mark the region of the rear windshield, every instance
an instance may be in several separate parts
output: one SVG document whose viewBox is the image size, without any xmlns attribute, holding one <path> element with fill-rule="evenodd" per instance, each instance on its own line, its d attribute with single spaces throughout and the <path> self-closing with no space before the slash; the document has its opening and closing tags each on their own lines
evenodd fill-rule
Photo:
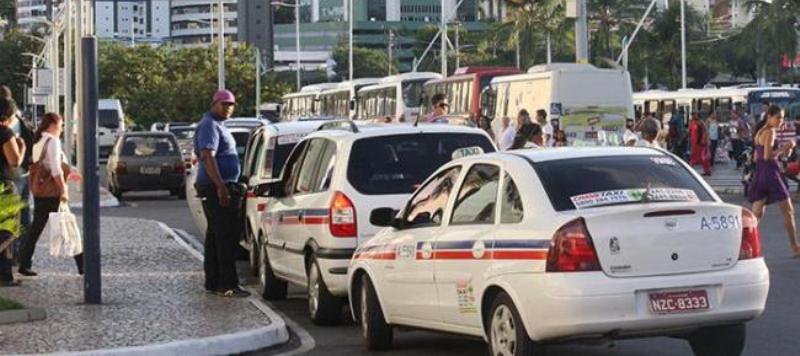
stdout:
<svg viewBox="0 0 800 356">
<path fill-rule="evenodd" d="M 174 141 L 170 136 L 134 136 L 132 137 L 126 137 L 122 145 L 120 153 L 121 156 L 132 157 L 176 156 L 180 154 Z"/>
<path fill-rule="evenodd" d="M 714 201 L 711 196 L 698 181 L 681 165 L 672 158 L 664 156 L 618 156 L 614 157 L 597 157 L 538 162 L 533 165 L 555 210 L 562 211 L 593 207 L 660 201 Z"/>
<path fill-rule="evenodd" d="M 494 152 L 494 148 L 489 140 L 483 135 L 458 133 L 430 133 L 426 134 L 412 134 L 366 138 L 357 140 L 352 147 L 348 170 L 348 180 L 358 192 L 366 195 L 409 194 L 432 173 L 441 166 L 450 161 L 455 150 L 461 148 L 479 146 L 485 153 Z"/>
</svg>

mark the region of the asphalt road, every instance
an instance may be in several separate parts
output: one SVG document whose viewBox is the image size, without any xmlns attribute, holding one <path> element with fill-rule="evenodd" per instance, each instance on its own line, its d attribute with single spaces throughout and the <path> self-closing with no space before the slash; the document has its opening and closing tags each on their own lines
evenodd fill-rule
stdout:
<svg viewBox="0 0 800 356">
<path fill-rule="evenodd" d="M 800 324 L 800 311 L 797 299 L 800 294 L 800 260 L 791 258 L 778 207 L 770 207 L 760 227 L 764 251 L 771 273 L 771 286 L 767 309 L 762 317 L 748 324 L 748 337 L 745 355 L 796 355 L 798 344 L 796 332 Z M 306 301 L 302 292 L 295 288 L 287 300 L 271 304 L 281 313 L 295 322 L 312 336 L 316 345 L 309 353 L 313 355 L 341 355 L 366 354 L 361 337 L 360 329 L 351 322 L 335 327 L 319 327 L 311 324 L 306 315 Z M 158 220 L 196 236 L 201 236 L 194 225 L 185 202 L 169 196 L 165 193 L 137 193 L 126 196 L 123 207 L 102 209 L 103 216 L 123 216 Z M 482 340 L 425 331 L 401 330 L 395 333 L 395 349 L 380 355 L 485 355 L 486 348 Z M 560 345 L 552 348 L 552 355 L 649 355 L 691 355 L 688 344 L 681 340 L 665 338 L 617 341 L 614 345 Z M 725 199 L 735 204 L 745 204 L 744 198 L 731 196 Z M 286 346 L 277 350 L 266 350 L 255 354 L 273 354 L 288 350 Z M 291 345 L 299 345 L 299 339 L 295 339 Z"/>
</svg>

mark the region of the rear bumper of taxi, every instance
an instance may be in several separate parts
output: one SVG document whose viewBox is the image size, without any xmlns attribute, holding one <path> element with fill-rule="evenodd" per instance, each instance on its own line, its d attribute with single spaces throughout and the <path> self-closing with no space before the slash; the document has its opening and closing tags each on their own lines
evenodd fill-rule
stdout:
<svg viewBox="0 0 800 356">
<path fill-rule="evenodd" d="M 722 271 L 665 276 L 625 278 L 610 278 L 602 272 L 525 274 L 504 277 L 513 290 L 514 298 L 530 337 L 535 340 L 614 338 L 667 335 L 689 331 L 703 326 L 720 325 L 744 322 L 757 318 L 764 311 L 769 287 L 769 272 L 762 258 L 738 262 L 733 268 Z M 677 314 L 656 314 L 650 310 L 649 293 L 654 292 L 697 290 L 702 289 L 707 291 L 710 306 L 709 310 L 688 312 Z"/>
</svg>

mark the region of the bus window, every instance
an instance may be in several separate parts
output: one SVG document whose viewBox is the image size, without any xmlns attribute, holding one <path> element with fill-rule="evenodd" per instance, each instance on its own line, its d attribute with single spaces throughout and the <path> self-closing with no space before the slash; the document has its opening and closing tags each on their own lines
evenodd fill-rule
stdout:
<svg viewBox="0 0 800 356">
<path fill-rule="evenodd" d="M 429 79 L 421 79 L 419 80 L 407 80 L 402 82 L 402 90 L 403 100 L 406 107 L 420 107 L 420 100 L 424 83 Z"/>
<path fill-rule="evenodd" d="M 676 109 L 676 104 L 674 100 L 663 100 L 661 104 L 662 106 L 662 115 L 661 117 L 662 123 L 668 123 L 671 121 L 673 113 Z"/>
<path fill-rule="evenodd" d="M 386 88 L 388 89 L 384 92 L 385 98 L 384 105 L 384 109 L 381 116 L 390 116 L 393 118 L 395 117 L 397 102 L 396 87 Z"/>
<path fill-rule="evenodd" d="M 655 115 L 658 111 L 659 113 L 659 101 L 657 100 L 650 100 L 645 102 L 645 112 L 643 113 L 649 113 Z"/>
<path fill-rule="evenodd" d="M 496 97 L 496 93 L 494 87 L 488 86 L 482 90 L 480 98 L 481 115 L 487 118 L 490 122 L 494 119 L 495 111 Z"/>
<path fill-rule="evenodd" d="M 715 111 L 719 117 L 717 119 L 721 122 L 726 122 L 730 120 L 730 116 L 732 108 L 732 100 L 729 98 L 717 98 L 716 103 Z"/>
</svg>

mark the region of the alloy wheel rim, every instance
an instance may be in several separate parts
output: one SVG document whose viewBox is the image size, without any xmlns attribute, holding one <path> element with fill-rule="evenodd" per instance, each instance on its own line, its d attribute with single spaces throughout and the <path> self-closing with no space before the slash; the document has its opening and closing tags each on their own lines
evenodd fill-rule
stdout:
<svg viewBox="0 0 800 356">
<path fill-rule="evenodd" d="M 510 309 L 505 305 L 500 305 L 495 311 L 492 317 L 491 326 L 491 335 L 492 353 L 496 356 L 511 356 L 515 355 L 517 345 L 516 326 Z"/>
<path fill-rule="evenodd" d="M 315 263 L 311 265 L 311 269 L 309 273 L 308 290 L 308 294 L 309 310 L 311 315 L 314 316 L 316 315 L 319 301 L 319 279 L 318 270 Z"/>
</svg>

